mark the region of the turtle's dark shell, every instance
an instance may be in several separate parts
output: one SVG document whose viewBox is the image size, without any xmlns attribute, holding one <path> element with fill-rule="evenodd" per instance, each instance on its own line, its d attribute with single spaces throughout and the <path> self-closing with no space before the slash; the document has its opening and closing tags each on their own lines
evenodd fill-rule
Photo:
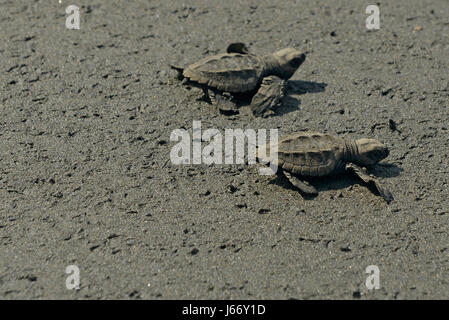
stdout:
<svg viewBox="0 0 449 320">
<path fill-rule="evenodd" d="M 325 176 L 341 168 L 344 162 L 344 158 L 346 143 L 344 139 L 332 135 L 315 132 L 298 132 L 281 138 L 278 143 L 278 160 L 277 165 L 284 170 L 302 176 Z M 258 154 L 259 158 L 267 162 L 270 154 L 270 145 L 269 144 L 259 149 Z"/>
<path fill-rule="evenodd" d="M 263 64 L 259 58 L 251 54 L 229 53 L 225 53 L 207 57 L 190 65 L 184 69 L 183 76 L 192 81 L 223 91 L 234 93 L 252 91 L 259 85 L 262 77 L 263 69 Z"/>
</svg>

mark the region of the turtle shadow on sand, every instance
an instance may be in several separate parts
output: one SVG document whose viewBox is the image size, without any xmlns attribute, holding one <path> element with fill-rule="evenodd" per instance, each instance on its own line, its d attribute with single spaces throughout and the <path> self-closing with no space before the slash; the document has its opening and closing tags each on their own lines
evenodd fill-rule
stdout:
<svg viewBox="0 0 449 320">
<path fill-rule="evenodd" d="M 287 83 L 287 93 L 299 95 L 307 93 L 315 93 L 324 92 L 327 85 L 326 83 L 322 83 L 310 81 L 296 80 L 288 80 Z"/>
<path fill-rule="evenodd" d="M 275 175 L 273 179 L 267 183 L 277 185 L 287 189 L 296 191 L 306 200 L 312 200 L 316 198 L 320 192 L 324 191 L 341 190 L 354 185 L 358 185 L 366 187 L 375 195 L 379 195 L 379 193 L 373 184 L 366 184 L 356 177 L 343 172 L 327 176 L 324 180 L 323 177 L 312 177 L 307 180 L 315 187 L 318 192 L 318 194 L 314 195 L 304 194 L 292 185 L 286 177 L 281 174 Z M 375 177 L 388 178 L 399 176 L 403 169 L 393 164 L 385 163 L 381 163 L 374 166 L 368 167 L 368 172 L 374 175 Z"/>
<path fill-rule="evenodd" d="M 326 83 L 320 83 L 311 81 L 295 80 L 288 80 L 286 87 L 286 94 L 281 105 L 272 116 L 282 116 L 291 112 L 300 110 L 301 100 L 297 98 L 291 95 L 300 95 L 308 93 L 317 93 L 324 92 L 327 85 Z"/>
<path fill-rule="evenodd" d="M 291 112 L 298 111 L 300 110 L 301 100 L 291 96 L 287 94 L 284 98 L 282 105 L 277 109 L 275 113 L 270 116 L 282 116 L 287 114 Z"/>
<path fill-rule="evenodd" d="M 403 169 L 393 164 L 385 162 L 382 162 L 370 168 L 369 167 L 369 172 L 373 174 L 374 176 L 384 178 L 389 178 L 399 176 L 403 170 Z"/>
</svg>

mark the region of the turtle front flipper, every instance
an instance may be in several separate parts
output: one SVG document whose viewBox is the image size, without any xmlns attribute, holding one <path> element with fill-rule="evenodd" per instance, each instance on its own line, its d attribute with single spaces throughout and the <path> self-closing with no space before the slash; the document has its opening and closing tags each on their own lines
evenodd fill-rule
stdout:
<svg viewBox="0 0 449 320">
<path fill-rule="evenodd" d="M 294 176 L 290 173 L 284 170 L 283 173 L 289 180 L 292 184 L 294 186 L 299 189 L 302 193 L 309 195 L 318 195 L 318 192 L 315 187 L 312 186 L 304 181 L 301 181 L 298 177 Z"/>
<path fill-rule="evenodd" d="M 258 91 L 252 99 L 250 108 L 255 116 L 265 116 L 281 105 L 284 95 L 285 95 L 286 81 L 276 76 L 269 76 L 264 78 Z"/>
<path fill-rule="evenodd" d="M 237 43 L 232 43 L 227 47 L 226 52 L 229 53 L 233 53 L 248 54 L 249 52 L 249 51 L 247 47 L 244 43 L 239 42 Z"/>
<path fill-rule="evenodd" d="M 232 100 L 232 96 L 228 93 L 223 93 L 217 90 L 214 90 L 210 88 L 205 88 L 205 94 L 209 97 L 210 103 L 216 106 L 217 106 L 221 113 L 227 115 L 231 115 L 239 113 L 237 106 Z"/>
<path fill-rule="evenodd" d="M 377 179 L 371 176 L 367 173 L 365 171 L 363 168 L 353 163 L 348 163 L 345 168 L 345 170 L 354 174 L 368 185 L 374 187 L 381 197 L 388 203 L 390 203 L 393 199 L 393 197 L 390 191 L 383 187 Z"/>
</svg>

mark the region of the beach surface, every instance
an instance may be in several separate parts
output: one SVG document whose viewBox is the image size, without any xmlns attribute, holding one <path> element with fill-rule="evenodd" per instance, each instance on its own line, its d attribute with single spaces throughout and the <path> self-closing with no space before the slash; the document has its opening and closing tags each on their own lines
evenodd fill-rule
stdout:
<svg viewBox="0 0 449 320">
<path fill-rule="evenodd" d="M 449 299 L 449 107 L 449 6 L 446 0 L 379 1 L 380 29 L 366 30 L 366 3 L 350 1 L 313 2 L 309 1 L 118 1 L 0 1 L 0 299 Z M 284 177 L 259 175 L 259 165 L 234 164 L 210 165 L 203 164 L 175 165 L 170 160 L 170 152 L 177 143 L 169 138 L 176 128 L 192 132 L 193 121 L 200 121 L 202 131 L 213 128 L 223 134 L 225 129 L 279 129 L 280 135 L 302 130 L 326 132 L 349 138 L 377 138 L 390 148 L 390 156 L 372 171 L 395 197 L 389 205 L 352 176 L 340 175 L 313 182 L 320 195 L 305 199 Z M 288 46 L 305 52 L 308 58 L 288 83 L 286 100 L 273 117 L 255 118 L 244 104 L 236 115 L 226 116 L 202 99 L 202 90 L 183 87 L 167 64 L 186 65 L 206 56 L 223 52 L 230 42 L 246 42 L 251 52 L 262 56 Z M 80 30 L 66 28 L 67 7 L 72 4 L 80 7 Z M 379 270 L 379 289 L 366 286 L 369 265 Z M 71 289 L 76 273 L 79 269 L 79 289 Z"/>
</svg>

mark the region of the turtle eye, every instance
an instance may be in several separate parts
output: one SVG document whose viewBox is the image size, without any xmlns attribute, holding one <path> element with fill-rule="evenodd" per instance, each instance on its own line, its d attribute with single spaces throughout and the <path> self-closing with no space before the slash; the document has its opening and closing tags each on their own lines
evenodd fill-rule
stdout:
<svg viewBox="0 0 449 320">
<path fill-rule="evenodd" d="M 370 158 L 376 160 L 380 158 L 381 154 L 378 150 L 374 150 L 376 151 L 372 151 L 370 154 Z"/>
<path fill-rule="evenodd" d="M 298 57 L 296 58 L 295 58 L 290 61 L 290 65 L 293 67 L 297 68 L 301 65 L 304 60 L 305 59 L 300 58 L 302 57 Z"/>
<path fill-rule="evenodd" d="M 290 61 L 290 65 L 296 67 L 297 67 L 303 63 L 305 59 L 305 55 L 303 54 L 301 54 L 301 55 L 294 58 Z"/>
<path fill-rule="evenodd" d="M 290 65 L 295 66 L 296 66 L 300 63 L 300 59 L 299 58 L 295 58 L 291 60 Z"/>
</svg>

